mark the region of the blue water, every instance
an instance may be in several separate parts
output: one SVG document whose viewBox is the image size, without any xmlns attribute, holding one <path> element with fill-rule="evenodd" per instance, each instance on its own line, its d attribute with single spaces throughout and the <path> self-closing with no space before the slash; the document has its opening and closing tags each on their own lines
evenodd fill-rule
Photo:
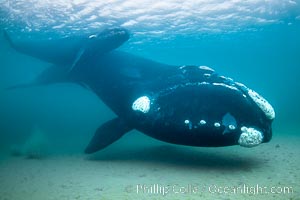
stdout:
<svg viewBox="0 0 300 200">
<path fill-rule="evenodd" d="M 219 199 L 278 199 L 299 199 L 300 183 L 299 137 L 300 111 L 300 0 L 249 1 L 239 0 L 165 0 L 161 1 L 145 0 L 108 0 L 104 1 L 74 0 L 0 0 L 0 199 L 12 200 L 69 199 Z M 268 143 L 250 149 L 237 146 L 214 148 L 189 147 L 169 144 L 158 141 L 136 131 L 128 133 L 118 141 L 100 152 L 91 156 L 84 155 L 83 151 L 99 126 L 116 116 L 94 93 L 81 86 L 71 83 L 64 83 L 11 90 L 5 88 L 18 84 L 31 82 L 50 64 L 20 53 L 11 48 L 2 33 L 3 28 L 16 40 L 52 39 L 97 32 L 111 27 L 123 27 L 130 31 L 130 39 L 120 47 L 121 50 L 160 62 L 178 66 L 183 65 L 209 66 L 218 72 L 252 88 L 268 100 L 275 110 L 276 117 L 273 123 L 273 139 Z M 210 184 L 220 186 L 231 187 L 243 185 L 281 188 L 285 186 L 293 188 L 293 192 L 288 194 L 238 194 L 228 195 L 208 192 L 206 187 Z M 153 184 L 185 186 L 191 184 L 198 184 L 202 190 L 195 194 L 169 194 L 165 196 L 146 193 L 138 194 L 133 191 L 138 184 Z"/>
<path fill-rule="evenodd" d="M 4 1 L 0 2 L 1 29 L 6 29 L 15 37 L 21 40 L 25 38 L 54 38 L 93 32 L 114 26 L 121 26 L 128 29 L 131 34 L 130 40 L 119 49 L 160 62 L 177 65 L 205 65 L 213 68 L 220 73 L 244 83 L 264 96 L 274 106 L 277 118 L 274 122 L 274 134 L 297 134 L 300 117 L 299 96 L 300 84 L 298 80 L 300 64 L 300 15 L 299 2 L 295 1 L 250 2 L 236 1 L 187 1 L 183 3 L 175 1 L 155 2 L 147 1 L 137 4 L 133 1 L 113 1 L 105 3 L 84 1 L 65 1 L 41 2 L 33 1 Z M 79 86 L 71 84 L 62 84 L 11 91 L 3 89 L 14 84 L 27 82 L 34 79 L 49 64 L 19 53 L 12 49 L 1 36 L 0 56 L 0 98 L 0 141 L 2 149 L 6 149 L 15 144 L 19 144 L 26 140 L 36 126 L 43 131 L 51 141 L 51 149 L 57 152 L 81 152 L 98 126 L 115 115 L 92 93 Z"/>
</svg>

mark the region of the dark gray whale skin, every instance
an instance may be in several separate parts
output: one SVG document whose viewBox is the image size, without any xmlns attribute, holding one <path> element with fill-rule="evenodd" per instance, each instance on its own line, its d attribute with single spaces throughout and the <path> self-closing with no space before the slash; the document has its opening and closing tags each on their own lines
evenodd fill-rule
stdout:
<svg viewBox="0 0 300 200">
<path fill-rule="evenodd" d="M 58 65 L 48 69 L 39 76 L 35 82 L 22 85 L 26 87 L 33 85 L 68 81 L 78 83 L 88 88 L 98 96 L 118 117 L 109 121 L 100 126 L 86 149 L 84 153 L 93 153 L 106 147 L 118 139 L 130 130 L 135 129 L 159 140 L 175 144 L 194 146 L 203 146 L 208 147 L 227 146 L 239 144 L 242 133 L 247 129 L 242 127 L 252 128 L 261 133 L 261 143 L 270 141 L 272 134 L 271 124 L 274 118 L 269 116 L 268 109 L 262 108 L 261 103 L 266 101 L 259 96 L 258 101 L 250 95 L 252 90 L 242 84 L 235 82 L 230 78 L 218 75 L 215 71 L 207 67 L 191 66 L 173 66 L 160 63 L 124 52 L 115 49 L 129 38 L 129 33 L 124 28 L 112 28 L 95 35 L 82 38 L 92 38 L 93 40 L 86 39 L 74 40 L 73 44 L 67 40 L 65 49 L 73 49 L 61 52 L 49 48 L 44 55 L 41 43 L 36 48 L 29 40 L 18 47 L 18 42 L 14 42 L 6 32 L 5 35 L 13 47 L 18 51 Z M 57 47 L 54 41 L 41 42 L 46 46 L 51 42 L 51 48 Z M 251 145 L 251 141 L 244 146 L 252 147 L 258 144 Z M 64 46 L 64 40 L 57 42 Z M 11 88 L 23 87 L 19 85 Z"/>
</svg>

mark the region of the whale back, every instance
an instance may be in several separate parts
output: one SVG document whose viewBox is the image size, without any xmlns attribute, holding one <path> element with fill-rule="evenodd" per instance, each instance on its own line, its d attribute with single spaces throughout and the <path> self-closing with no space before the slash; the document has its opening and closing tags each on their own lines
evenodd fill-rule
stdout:
<svg viewBox="0 0 300 200">
<path fill-rule="evenodd" d="M 68 82 L 72 81 L 70 78 L 70 74 L 74 69 L 88 66 L 90 60 L 94 60 L 95 57 L 100 57 L 104 54 L 116 49 L 129 39 L 129 33 L 126 29 L 120 28 L 109 28 L 95 34 L 80 36 L 71 36 L 63 38 L 55 39 L 50 38 L 46 39 L 33 39 L 31 38 L 19 40 L 15 40 L 9 35 L 7 31 L 4 31 L 4 35 L 11 47 L 20 53 L 34 57 L 46 62 L 53 63 L 53 66 L 43 71 L 33 82 L 15 85 L 8 88 L 12 89 L 28 87 L 46 84 L 61 82 Z"/>
<path fill-rule="evenodd" d="M 99 55 L 110 51 L 117 48 L 129 39 L 129 35 L 128 31 L 122 28 L 109 28 L 111 29 L 106 29 L 98 33 L 78 36 L 70 36 L 59 38 L 46 38 L 40 39 L 36 38 L 34 39 L 30 37 L 19 39 L 13 39 L 8 32 L 4 29 L 4 36 L 12 48 L 20 53 L 24 54 L 40 59 L 40 60 L 62 66 L 74 67 L 78 61 L 87 59 L 92 56 Z"/>
</svg>

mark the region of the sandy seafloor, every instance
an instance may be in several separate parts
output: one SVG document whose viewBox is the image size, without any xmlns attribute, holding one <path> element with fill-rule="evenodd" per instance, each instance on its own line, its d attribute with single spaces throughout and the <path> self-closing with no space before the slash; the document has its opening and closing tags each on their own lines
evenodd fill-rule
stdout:
<svg viewBox="0 0 300 200">
<path fill-rule="evenodd" d="M 103 151 L 91 156 L 81 154 L 67 155 L 50 155 L 43 159 L 28 159 L 21 157 L 2 156 L 0 163 L 0 200 L 45 200 L 84 199 L 99 200 L 122 199 L 231 199 L 300 199 L 300 147 L 299 142 L 300 136 L 289 134 L 284 138 L 284 134 L 278 135 L 274 132 L 274 138 L 270 143 L 261 145 L 255 148 L 249 149 L 237 146 L 220 148 L 198 148 L 172 145 L 163 143 L 159 143 L 140 134 L 132 133 L 121 138 L 127 142 L 118 142 Z M 234 187 L 244 187 L 236 193 L 225 194 L 216 192 L 215 188 Z M 253 194 L 253 187 L 267 187 L 265 194 Z M 153 190 L 157 187 L 173 188 L 169 193 L 163 195 L 161 191 Z M 290 187 L 292 191 L 288 194 L 283 193 L 283 187 Z M 139 138 L 142 142 L 129 142 L 131 137 Z M 270 193 L 271 187 L 276 187 L 277 194 Z M 188 187 L 186 194 L 179 192 L 182 186 L 182 192 Z M 144 190 L 140 188 L 144 186 L 149 188 Z M 245 187 L 249 188 L 247 193 Z M 221 188 L 220 192 L 225 191 Z"/>
</svg>

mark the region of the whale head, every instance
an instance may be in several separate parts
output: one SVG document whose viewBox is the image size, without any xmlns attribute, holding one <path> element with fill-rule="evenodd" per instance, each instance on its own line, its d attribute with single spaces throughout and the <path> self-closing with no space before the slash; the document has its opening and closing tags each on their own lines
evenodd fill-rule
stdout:
<svg viewBox="0 0 300 200">
<path fill-rule="evenodd" d="M 186 66 L 179 68 L 181 75 L 171 80 L 166 80 L 168 86 L 163 89 L 141 96 L 134 101 L 132 105 L 132 110 L 142 119 L 138 128 L 139 129 L 152 137 L 172 143 L 195 146 L 219 146 L 240 145 L 244 147 L 253 147 L 270 140 L 272 136 L 272 130 L 271 125 L 275 115 L 274 109 L 266 100 L 257 93 L 240 83 L 236 83 L 230 78 L 218 75 L 210 68 L 191 66 Z"/>
<path fill-rule="evenodd" d="M 114 28 L 109 28 L 102 31 L 98 33 L 92 34 L 88 36 L 88 42 L 86 46 L 94 50 L 97 49 L 99 49 L 103 52 L 108 52 L 120 46 L 129 39 L 130 35 L 127 29 L 116 27 Z"/>
</svg>

